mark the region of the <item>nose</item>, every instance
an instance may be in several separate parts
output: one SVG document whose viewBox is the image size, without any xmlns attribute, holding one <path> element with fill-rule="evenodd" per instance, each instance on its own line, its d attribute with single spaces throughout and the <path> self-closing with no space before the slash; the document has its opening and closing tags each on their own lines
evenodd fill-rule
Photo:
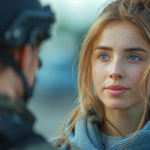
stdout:
<svg viewBox="0 0 150 150">
<path fill-rule="evenodd" d="M 118 61 L 114 62 L 111 66 L 111 68 L 109 74 L 109 78 L 114 79 L 123 79 L 124 77 L 123 67 L 121 62 Z"/>
</svg>

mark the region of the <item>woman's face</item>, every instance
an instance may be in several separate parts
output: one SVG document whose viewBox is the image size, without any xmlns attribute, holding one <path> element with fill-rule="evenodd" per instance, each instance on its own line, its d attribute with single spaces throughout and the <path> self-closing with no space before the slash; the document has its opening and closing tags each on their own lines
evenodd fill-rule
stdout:
<svg viewBox="0 0 150 150">
<path fill-rule="evenodd" d="M 111 109 L 117 110 L 121 110 L 131 108 L 139 108 L 139 106 L 143 106 L 142 104 L 144 101 L 139 91 L 139 84 L 143 74 L 145 70 L 148 66 L 150 62 L 150 47 L 148 43 L 147 43 L 142 35 L 136 25 L 130 23 L 130 22 L 125 21 L 120 23 L 116 22 L 107 25 L 102 33 L 99 35 L 94 44 L 94 48 L 92 58 L 92 75 L 95 89 L 98 96 L 105 106 Z M 149 83 L 148 85 L 150 85 L 150 81 Z"/>
</svg>

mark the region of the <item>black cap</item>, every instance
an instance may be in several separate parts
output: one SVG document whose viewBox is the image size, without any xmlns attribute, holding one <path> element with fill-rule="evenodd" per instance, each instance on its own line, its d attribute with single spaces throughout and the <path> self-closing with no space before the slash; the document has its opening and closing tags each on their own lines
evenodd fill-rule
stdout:
<svg viewBox="0 0 150 150">
<path fill-rule="evenodd" d="M 23 11 L 28 10 L 42 10 L 42 7 L 38 0 L 0 0 L 0 45 L 2 45 L 5 41 L 4 35 L 6 31 L 9 27 L 10 25 L 16 17 L 17 16 Z"/>
</svg>

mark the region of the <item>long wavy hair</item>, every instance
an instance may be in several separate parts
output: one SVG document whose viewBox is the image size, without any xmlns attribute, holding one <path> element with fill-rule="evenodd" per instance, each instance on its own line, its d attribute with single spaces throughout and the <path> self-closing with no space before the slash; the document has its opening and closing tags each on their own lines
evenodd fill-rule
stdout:
<svg viewBox="0 0 150 150">
<path fill-rule="evenodd" d="M 75 146 L 70 143 L 67 138 L 65 126 L 66 122 L 69 117 L 71 117 L 71 124 L 69 128 L 68 129 L 69 131 L 73 131 L 77 121 L 80 115 L 84 117 L 86 116 L 85 114 L 86 110 L 89 106 L 94 105 L 96 109 L 100 112 L 104 120 L 105 126 L 108 122 L 110 124 L 119 132 L 107 119 L 105 115 L 104 111 L 97 100 L 97 96 L 93 88 L 92 73 L 92 64 L 91 59 L 93 51 L 93 46 L 94 42 L 98 36 L 99 34 L 103 32 L 107 24 L 118 21 L 120 22 L 123 21 L 128 21 L 134 24 L 140 29 L 141 33 L 147 42 L 150 43 L 150 0 L 115 0 L 107 6 L 105 8 L 100 15 L 97 20 L 90 29 L 86 35 L 84 40 L 82 46 L 79 56 L 78 77 L 78 100 L 79 104 L 69 115 L 66 119 L 63 129 L 62 134 L 62 138 L 56 141 L 55 144 L 59 147 L 62 143 L 66 141 L 71 145 L 75 147 Z M 127 147 L 137 133 L 143 126 L 146 117 L 146 113 L 148 109 L 147 90 L 147 86 L 149 73 L 150 69 L 150 64 L 145 71 L 142 78 L 139 86 L 141 94 L 145 97 L 145 101 L 144 112 L 140 123 L 136 131 L 128 143 L 125 148 Z"/>
</svg>

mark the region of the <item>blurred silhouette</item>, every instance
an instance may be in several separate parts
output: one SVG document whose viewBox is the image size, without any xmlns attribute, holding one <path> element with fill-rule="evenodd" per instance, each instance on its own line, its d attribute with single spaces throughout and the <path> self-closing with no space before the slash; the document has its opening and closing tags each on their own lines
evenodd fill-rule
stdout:
<svg viewBox="0 0 150 150">
<path fill-rule="evenodd" d="M 35 133 L 32 128 L 33 124 L 35 120 L 34 116 L 27 110 L 26 105 L 28 98 L 32 96 L 35 80 L 35 70 L 42 65 L 38 57 L 39 46 L 42 41 L 51 37 L 49 30 L 50 26 L 54 21 L 54 15 L 51 11 L 49 6 L 42 8 L 38 0 L 4 0 L 6 1 L 0 0 L 0 59 L 0 150 L 9 150 L 13 149 L 30 150 L 28 149 L 37 150 L 52 150 L 54 149 L 51 145 L 47 143 L 43 137 Z"/>
</svg>

